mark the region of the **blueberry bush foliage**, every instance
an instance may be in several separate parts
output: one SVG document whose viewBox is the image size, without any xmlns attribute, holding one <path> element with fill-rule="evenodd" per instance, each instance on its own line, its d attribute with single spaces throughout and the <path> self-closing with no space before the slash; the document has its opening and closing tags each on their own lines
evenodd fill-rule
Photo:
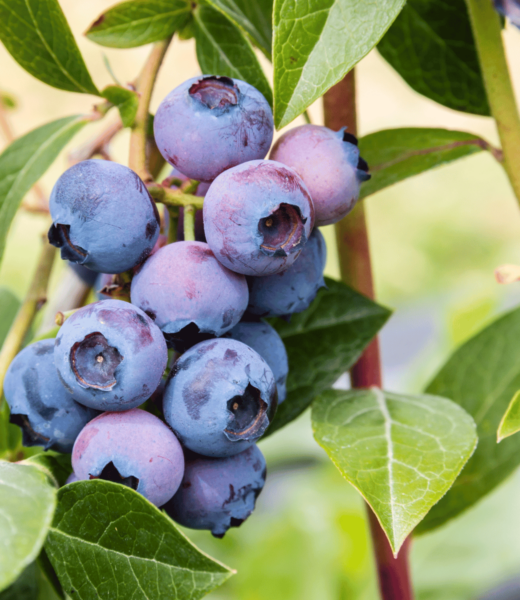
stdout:
<svg viewBox="0 0 520 600">
<path fill-rule="evenodd" d="M 193 239 L 194 212 L 203 207 L 203 196 L 195 196 L 198 182 L 178 180 L 177 191 L 162 180 L 169 171 L 154 142 L 150 99 L 157 74 L 172 37 L 194 40 L 201 73 L 242 80 L 254 86 L 271 106 L 276 130 L 287 126 L 338 83 L 375 47 L 410 87 L 431 100 L 458 111 L 496 118 L 502 148 L 467 132 L 425 127 L 382 130 L 359 139 L 360 154 L 369 165 L 371 179 L 362 184 L 360 200 L 419 173 L 486 151 L 503 165 L 516 194 L 520 199 L 520 126 L 501 40 L 504 13 L 499 17 L 491 0 L 305 0 L 127 0 L 111 7 L 86 29 L 86 38 L 98 46 L 123 49 L 150 44 L 150 58 L 132 83 L 97 87 L 80 52 L 58 0 L 12 0 L 0 3 L 0 41 L 21 67 L 44 84 L 64 91 L 91 95 L 97 104 L 89 115 L 68 115 L 40 126 L 10 143 L 0 156 L 0 260 L 12 221 L 27 195 L 77 133 L 118 110 L 118 126 L 107 133 L 105 142 L 125 128 L 131 131 L 129 166 L 141 177 L 159 208 L 170 212 L 168 241 L 174 243 L 180 207 L 184 207 L 184 239 Z M 328 279 L 309 308 L 289 319 L 271 319 L 288 352 L 287 395 L 264 436 L 275 435 L 311 406 L 314 437 L 346 480 L 358 490 L 373 512 L 396 557 L 408 537 L 437 528 L 475 504 L 520 465 L 520 405 L 520 308 L 503 315 L 450 356 L 422 395 L 406 395 L 371 386 L 343 391 L 332 385 L 357 362 L 390 316 L 390 311 L 342 282 Z M 0 599 L 15 598 L 165 598 L 195 600 L 224 584 L 235 572 L 201 551 L 178 529 L 173 519 L 133 489 L 102 479 L 66 482 L 72 471 L 70 454 L 24 446 L 4 399 L 0 413 Z M 57 314 L 57 326 L 35 336 L 32 324 L 44 301 L 57 250 L 45 242 L 28 295 L 21 301 L 7 289 L 0 289 L 1 320 L 0 387 L 14 357 L 27 343 L 56 336 L 68 314 Z M 128 299 L 131 272 L 114 276 L 108 284 L 112 298 Z M 0 70 L 0 102 L 5 113 L 15 104 L 4 89 Z M 264 58 L 273 64 L 272 85 L 260 65 Z M 103 156 L 103 147 L 96 147 L 87 158 Z M 151 401 L 143 407 L 157 416 L 157 408 Z M 394 597 L 382 586 L 384 598 Z"/>
</svg>

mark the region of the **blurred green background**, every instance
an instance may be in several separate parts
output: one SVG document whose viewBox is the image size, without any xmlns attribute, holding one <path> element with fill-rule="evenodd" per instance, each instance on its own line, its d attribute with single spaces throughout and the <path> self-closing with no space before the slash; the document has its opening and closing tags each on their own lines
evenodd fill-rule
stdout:
<svg viewBox="0 0 520 600">
<path fill-rule="evenodd" d="M 399 184 L 366 200 L 378 300 L 396 311 L 381 336 L 386 388 L 407 393 L 420 391 L 453 349 L 502 311 L 519 303 L 520 285 L 500 286 L 494 281 L 494 268 L 505 263 L 520 263 L 520 213 L 501 167 L 485 153 Z M 269 478 L 254 515 L 239 529 L 230 531 L 223 540 L 214 540 L 210 534 L 187 531 L 187 535 L 204 550 L 238 571 L 223 588 L 209 595 L 214 600 L 370 600 L 378 598 L 363 502 L 313 441 L 308 412 L 284 430 L 260 444 L 268 460 Z M 520 572 L 520 472 L 456 521 L 431 534 L 414 540 L 412 548 L 413 579 L 419 600 L 461 600 L 476 598 Z M 444 108 L 414 93 L 374 51 L 357 67 L 360 136 L 384 128 L 408 126 L 444 127 L 478 133 L 496 145 L 497 136 L 491 119 L 468 116 Z M 16 96 L 19 106 L 9 117 L 16 136 L 60 116 L 89 112 L 95 98 L 52 89 L 29 76 L 0 46 L 0 89 Z M 115 50 L 100 48 L 81 35 L 91 22 L 113 2 L 61 0 L 62 6 L 99 88 L 112 81 L 103 61 L 105 54 L 121 82 L 133 80 L 149 49 Z M 41 216 L 19 212 L 12 227 L 0 273 L 0 282 L 22 298 L 35 266 L 45 222 Z M 163 66 L 152 103 L 153 111 L 169 90 L 199 72 L 192 41 L 174 41 Z M 105 121 L 85 129 L 43 178 L 42 184 L 47 193 L 67 165 L 67 152 L 88 140 L 107 125 Z M 517 89 L 520 95 L 520 32 L 507 27 L 505 38 Z M 324 228 L 329 248 L 328 275 L 338 277 L 333 228 Z M 128 132 L 123 132 L 112 144 L 113 157 L 125 164 L 128 147 Z M 321 108 L 318 102 L 309 109 L 313 122 L 321 123 Z M 65 268 L 61 264 L 52 277 L 52 289 L 57 286 Z M 337 385 L 348 386 L 346 375 Z M 270 65 L 260 56 L 270 76 Z"/>
</svg>

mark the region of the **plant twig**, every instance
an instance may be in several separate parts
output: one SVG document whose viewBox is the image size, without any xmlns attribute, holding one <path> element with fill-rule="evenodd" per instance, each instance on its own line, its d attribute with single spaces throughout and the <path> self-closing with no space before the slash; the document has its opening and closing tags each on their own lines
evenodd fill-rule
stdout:
<svg viewBox="0 0 520 600">
<path fill-rule="evenodd" d="M 56 249 L 45 240 L 36 270 L 28 292 L 19 310 L 3 344 L 0 354 L 0 405 L 2 401 L 3 383 L 8 367 L 20 349 L 27 334 L 30 329 L 36 315 L 46 301 L 47 289 L 56 254 Z"/>
<path fill-rule="evenodd" d="M 76 164 L 82 161 L 90 159 L 94 156 L 99 155 L 108 160 L 112 160 L 111 159 L 108 149 L 110 143 L 117 133 L 123 129 L 123 123 L 119 117 L 115 122 L 107 126 L 99 135 L 85 143 L 85 144 L 71 151 L 68 156 L 68 161 L 71 166 Z"/>
<path fill-rule="evenodd" d="M 190 205 L 197 209 L 202 209 L 204 198 L 196 196 L 191 193 L 184 192 L 184 188 L 176 189 L 175 190 L 166 185 L 151 182 L 147 184 L 147 189 L 154 200 L 163 204 L 169 207 L 187 206 Z"/>
<path fill-rule="evenodd" d="M 148 168 L 146 153 L 148 123 L 150 102 L 157 75 L 171 40 L 171 36 L 168 39 L 160 41 L 154 44 L 148 59 L 145 64 L 138 80 L 137 89 L 140 94 L 139 104 L 135 120 L 132 129 L 130 145 L 129 167 L 135 171 L 144 182 L 148 182 L 153 180 Z"/>
<path fill-rule="evenodd" d="M 518 202 L 520 203 L 520 118 L 508 67 L 502 37 L 502 30 L 499 16 L 490 0 L 466 0 L 476 44 L 489 104 L 498 130 L 503 153 L 503 164 Z"/>
<path fill-rule="evenodd" d="M 193 205 L 188 205 L 184 207 L 184 212 L 183 216 L 184 220 L 184 241 L 195 241 L 195 215 L 196 211 Z"/>
<path fill-rule="evenodd" d="M 336 239 L 342 280 L 370 298 L 374 299 L 374 292 L 368 235 L 363 202 L 360 202 L 351 214 L 336 224 Z M 379 579 L 380 592 L 383 600 L 413 600 L 408 560 L 409 538 L 403 545 L 398 556 L 394 558 L 389 542 L 383 530 L 369 507 L 367 506 L 373 545 Z M 355 73 L 353 69 L 343 80 L 329 90 L 323 97 L 325 121 L 325 125 L 335 130 L 346 125 L 350 133 L 357 135 L 357 126 L 355 92 Z M 382 386 L 381 365 L 378 339 L 375 338 L 351 370 L 351 382 L 353 388 L 378 387 Z"/>
</svg>

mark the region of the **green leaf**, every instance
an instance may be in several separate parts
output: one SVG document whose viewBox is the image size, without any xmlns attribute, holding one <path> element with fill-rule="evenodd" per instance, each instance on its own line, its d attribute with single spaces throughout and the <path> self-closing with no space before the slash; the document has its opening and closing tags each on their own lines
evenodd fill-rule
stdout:
<svg viewBox="0 0 520 600">
<path fill-rule="evenodd" d="M 271 58 L 272 36 L 272 22 L 273 0 L 208 0 L 208 3 L 224 14 L 246 33 L 254 44 L 264 53 L 267 58 Z"/>
<path fill-rule="evenodd" d="M 414 90 L 443 105 L 453 109 L 475 114 L 489 116 L 490 112 L 465 0 L 408 0 L 407 4 L 378 46 L 380 53 Z"/>
<path fill-rule="evenodd" d="M 499 443 L 504 439 L 520 431 L 520 391 L 517 391 L 513 397 L 507 409 L 500 422 L 497 434 L 497 442 Z"/>
<path fill-rule="evenodd" d="M 16 580 L 6 589 L 0 593 L 0 600 L 38 600 L 38 591 L 37 568 L 36 564 L 33 562 L 25 568 Z"/>
<path fill-rule="evenodd" d="M 93 82 L 61 8 L 57 0 L 7 0 L 0 3 L 0 39 L 13 57 L 25 70 L 38 79 L 56 88 L 69 91 L 98 95 L 98 90 Z"/>
<path fill-rule="evenodd" d="M 23 461 L 23 464 L 27 464 L 34 465 L 45 473 L 56 487 L 60 487 L 65 485 L 67 479 L 72 472 L 71 459 L 70 454 L 64 454 L 48 450 L 50 451 L 41 452 Z"/>
<path fill-rule="evenodd" d="M 308 309 L 302 313 L 293 315 L 289 323 L 279 319 L 272 322 L 283 340 L 287 350 L 289 362 L 289 374 L 287 382 L 287 398 L 278 408 L 267 434 L 273 433 L 299 416 L 311 403 L 316 396 L 332 386 L 340 376 L 353 365 L 390 316 L 390 311 L 365 297 L 340 282 L 326 278 L 327 289 L 322 289 Z"/>
<path fill-rule="evenodd" d="M 232 573 L 228 568 L 205 555 L 189 542 L 178 530 L 171 519 L 136 492 L 124 486 L 101 480 L 94 480 L 87 482 L 77 482 L 64 487 L 58 492 L 58 507 L 45 546 L 47 554 L 55 569 L 65 592 L 78 599 L 111 598 L 131 598 L 135 599 L 160 598 L 175 600 L 197 600 L 226 581 Z"/>
<path fill-rule="evenodd" d="M 23 197 L 45 172 L 65 146 L 80 129 L 89 121 L 83 117 L 73 116 L 60 119 L 39 127 L 13 142 L 0 156 L 0 262 L 2 258 L 9 227 Z"/>
<path fill-rule="evenodd" d="M 446 496 L 433 508 L 416 531 L 423 532 L 436 528 L 474 504 L 493 489 L 515 470 L 520 463 L 520 436 L 514 436 L 505 440 L 501 444 L 496 444 L 496 433 L 502 417 L 512 397 L 520 387 L 520 309 L 516 309 L 497 320 L 463 345 L 453 354 L 428 387 L 427 392 L 451 398 L 472 415 L 476 423 L 479 440 L 478 448 Z"/>
<path fill-rule="evenodd" d="M 50 484 L 48 476 L 35 466 L 24 464 L 15 464 L 0 460 L 0 527 L 2 542 L 0 546 L 0 590 L 4 589 L 17 579 L 23 569 L 37 557 L 44 542 L 48 529 L 51 524 L 56 504 L 56 488 Z"/>
<path fill-rule="evenodd" d="M 393 184 L 433 168 L 491 148 L 487 142 L 477 136 L 464 132 L 430 128 L 405 128 L 384 130 L 365 136 L 359 140 L 360 155 L 368 162 L 372 178 L 361 186 L 361 199 Z"/>
<path fill-rule="evenodd" d="M 396 555 L 406 538 L 432 507 L 448 490 L 475 448 L 477 441 L 475 424 L 470 416 L 456 404 L 442 397 L 422 395 L 413 396 L 389 393 L 375 388 L 349 391 L 328 390 L 315 400 L 312 409 L 312 420 L 315 439 L 324 449 L 345 478 L 361 493 L 376 515 Z"/>
<path fill-rule="evenodd" d="M 139 103 L 139 97 L 136 92 L 117 85 L 110 85 L 102 90 L 101 95 L 103 97 L 113 104 L 118 108 L 124 127 L 131 127 L 135 119 Z"/>
<path fill-rule="evenodd" d="M 45 581 L 48 585 L 55 596 L 63 600 L 65 600 L 65 595 L 56 573 L 47 555 L 44 547 L 43 547 L 37 560 L 37 564 L 42 574 L 45 578 Z"/>
<path fill-rule="evenodd" d="M 197 56 L 199 64 L 203 73 L 232 77 L 245 81 L 258 89 L 272 106 L 272 92 L 266 77 L 250 43 L 238 28 L 220 12 L 209 6 L 200 5 L 194 12 L 195 35 Z"/>
<path fill-rule="evenodd" d="M 189 0 L 130 0 L 116 5 L 101 14 L 85 33 L 89 40 L 103 46 L 117 48 L 131 48 L 162 40 L 167 38 L 186 24 L 190 16 L 191 8 Z"/>
<path fill-rule="evenodd" d="M 356 0 L 325 0 L 321 1 L 275 0 L 274 5 L 273 57 L 274 69 L 274 122 L 278 129 L 288 124 L 348 73 L 379 41 L 401 10 L 406 0 L 373 0 L 367 3 Z"/>
</svg>

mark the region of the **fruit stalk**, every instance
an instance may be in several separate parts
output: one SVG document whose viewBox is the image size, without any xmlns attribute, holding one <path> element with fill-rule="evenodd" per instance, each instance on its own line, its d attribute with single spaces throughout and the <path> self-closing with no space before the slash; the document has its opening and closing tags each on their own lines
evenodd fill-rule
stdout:
<svg viewBox="0 0 520 600">
<path fill-rule="evenodd" d="M 360 202 L 350 214 L 335 225 L 337 247 L 342 281 L 369 297 L 375 298 L 371 264 L 369 242 L 364 203 Z M 395 559 L 387 537 L 371 509 L 367 506 L 375 558 L 378 572 L 380 592 L 383 600 L 412 600 L 413 596 L 408 563 L 409 538 L 405 543 Z M 355 73 L 353 69 L 345 78 L 326 92 L 323 98 L 325 125 L 334 130 L 346 125 L 350 133 L 357 135 Z M 378 338 L 375 338 L 351 370 L 351 383 L 353 388 L 382 387 L 381 365 Z"/>
<path fill-rule="evenodd" d="M 36 270 L 28 292 L 7 335 L 0 353 L 0 406 L 3 399 L 2 394 L 5 375 L 10 364 L 19 351 L 36 315 L 46 300 L 48 283 L 52 270 L 56 253 L 56 249 L 45 240 Z"/>
<path fill-rule="evenodd" d="M 184 237 L 185 241 L 195 241 L 195 208 L 191 205 L 187 205 L 184 209 Z"/>
<path fill-rule="evenodd" d="M 500 18 L 490 0 L 466 0 L 488 99 L 492 115 L 495 120 L 503 152 L 503 164 L 518 202 L 520 205 L 520 119 L 511 80 L 503 43 Z"/>
<path fill-rule="evenodd" d="M 155 43 L 149 56 L 138 79 L 137 89 L 140 94 L 139 104 L 132 130 L 130 144 L 129 167 L 136 172 L 145 183 L 153 180 L 148 168 L 146 153 L 146 146 L 149 118 L 149 109 L 153 90 L 157 75 L 172 38 L 170 37 L 165 40 Z"/>
</svg>

